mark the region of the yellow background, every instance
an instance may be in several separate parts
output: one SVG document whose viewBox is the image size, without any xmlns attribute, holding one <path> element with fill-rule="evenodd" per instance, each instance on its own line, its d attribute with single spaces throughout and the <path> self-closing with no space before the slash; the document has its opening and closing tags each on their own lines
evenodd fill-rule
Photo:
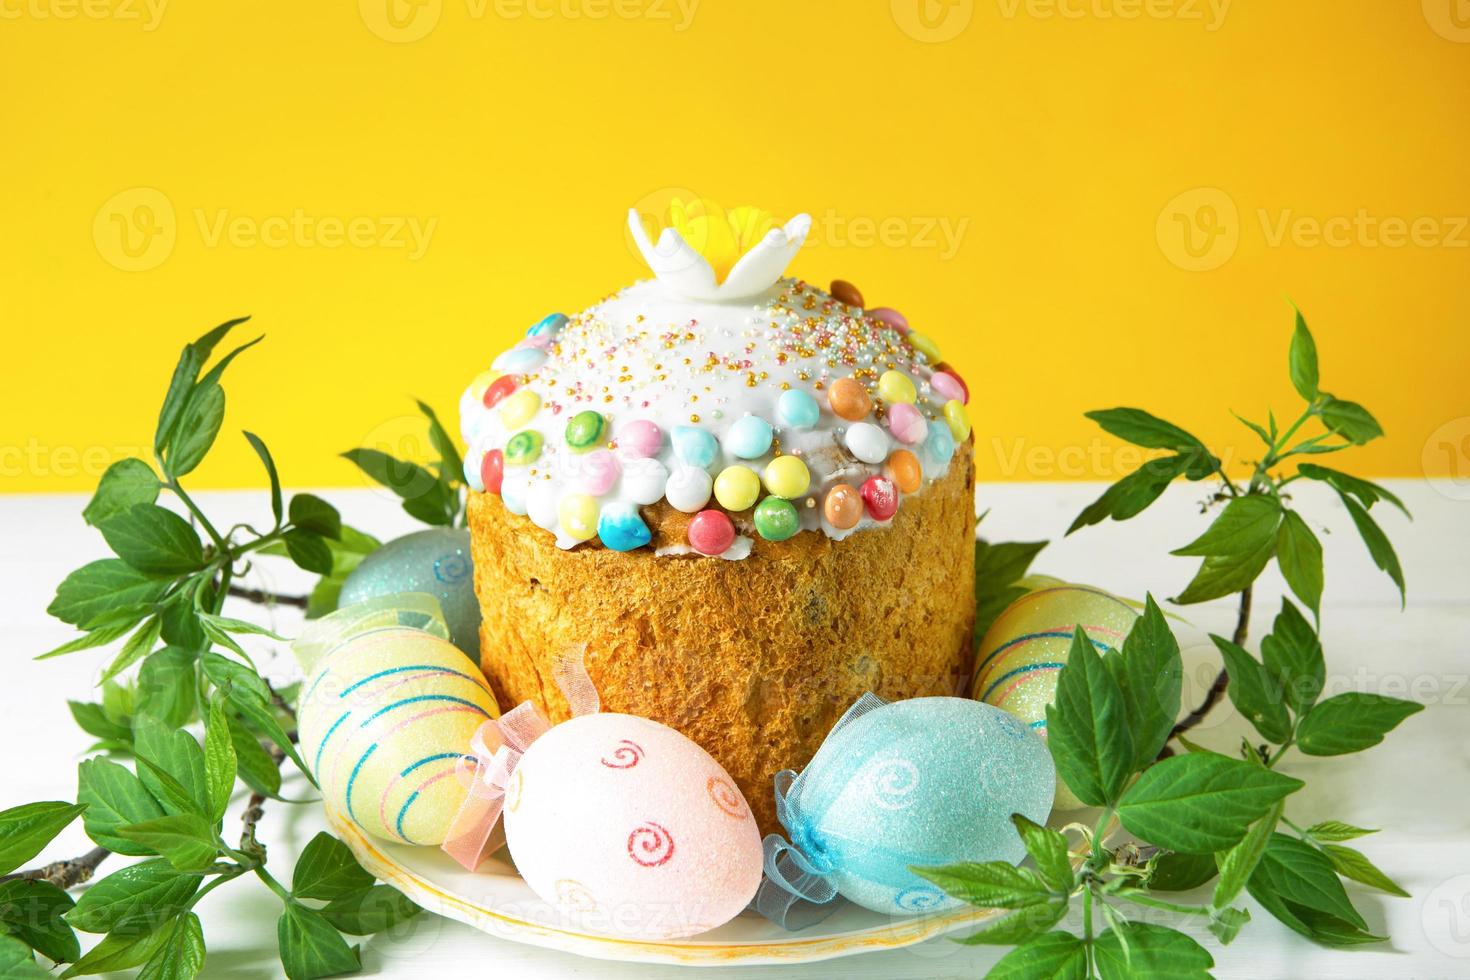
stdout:
<svg viewBox="0 0 1470 980">
<path fill-rule="evenodd" d="M 1186 426 L 1240 459 L 1251 450 L 1227 412 L 1295 414 L 1284 365 L 1292 299 L 1306 311 L 1321 348 L 1324 388 L 1372 408 L 1390 437 L 1355 453 L 1355 470 L 1405 476 L 1470 464 L 1470 179 L 1470 5 L 1458 0 L 1150 0 L 779 0 L 365 0 L 354 2 L 151 0 L 0 0 L 0 222 L 0 323 L 7 341 L 0 401 L 0 489 L 86 490 L 112 456 L 146 444 L 178 347 L 214 323 L 245 312 L 268 337 L 226 375 L 230 409 L 220 447 L 193 480 L 197 485 L 258 485 L 264 480 L 238 429 L 249 426 L 272 446 L 288 485 L 355 485 L 361 478 L 336 452 L 361 443 L 412 443 L 412 395 L 430 400 L 454 429 L 457 396 L 469 379 L 546 311 L 580 309 L 643 272 L 622 229 L 627 206 L 663 204 L 673 187 L 817 218 L 813 239 L 792 270 L 820 284 L 841 275 L 936 338 L 971 383 L 982 479 L 1113 478 L 1137 460 L 1100 438 L 1083 410 L 1139 404 Z M 1334 245 L 1313 240 L 1311 222 L 1359 216 L 1419 223 L 1418 243 L 1355 224 Z M 390 235 L 399 218 L 433 229 L 421 256 Z M 294 213 L 329 226 L 260 242 Z M 361 218 L 357 245 L 332 236 Z"/>
</svg>

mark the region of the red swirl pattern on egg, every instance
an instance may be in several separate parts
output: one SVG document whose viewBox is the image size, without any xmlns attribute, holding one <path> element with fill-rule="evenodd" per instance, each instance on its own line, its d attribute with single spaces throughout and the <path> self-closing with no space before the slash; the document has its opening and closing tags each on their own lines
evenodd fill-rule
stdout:
<svg viewBox="0 0 1470 980">
<path fill-rule="evenodd" d="M 627 841 L 628 856 L 636 863 L 644 867 L 657 867 L 666 864 L 673 856 L 675 852 L 674 841 L 668 830 L 659 824 L 649 821 L 635 828 L 630 834 Z"/>
<path fill-rule="evenodd" d="M 600 760 L 603 766 L 615 769 L 630 769 L 637 765 L 644 755 L 644 750 L 636 743 L 627 739 L 622 739 L 611 754 L 611 758 L 604 757 Z"/>
<path fill-rule="evenodd" d="M 744 819 L 748 814 L 748 809 L 743 798 L 729 781 L 719 776 L 710 776 L 707 781 L 707 792 L 717 808 L 726 814 L 737 819 Z"/>
</svg>

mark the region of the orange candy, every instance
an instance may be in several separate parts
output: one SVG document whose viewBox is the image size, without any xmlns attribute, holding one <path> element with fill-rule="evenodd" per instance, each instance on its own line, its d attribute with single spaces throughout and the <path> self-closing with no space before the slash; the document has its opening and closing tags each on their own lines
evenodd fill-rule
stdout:
<svg viewBox="0 0 1470 980">
<path fill-rule="evenodd" d="M 903 493 L 912 493 L 920 488 L 922 477 L 922 467 L 915 454 L 905 449 L 897 449 L 889 457 L 884 471 Z"/>
<path fill-rule="evenodd" d="M 862 384 L 852 378 L 844 378 L 833 382 L 828 391 L 829 404 L 835 414 L 849 421 L 858 421 L 864 419 L 872 408 L 871 398 Z"/>
<path fill-rule="evenodd" d="M 850 529 L 857 524 L 863 513 L 863 501 L 858 491 L 848 484 L 837 484 L 830 489 L 826 497 L 823 508 L 825 520 L 835 528 L 842 530 Z"/>
<path fill-rule="evenodd" d="M 833 298 L 847 305 L 863 308 L 863 295 L 854 284 L 840 279 L 836 279 L 831 282 L 830 294 Z"/>
</svg>

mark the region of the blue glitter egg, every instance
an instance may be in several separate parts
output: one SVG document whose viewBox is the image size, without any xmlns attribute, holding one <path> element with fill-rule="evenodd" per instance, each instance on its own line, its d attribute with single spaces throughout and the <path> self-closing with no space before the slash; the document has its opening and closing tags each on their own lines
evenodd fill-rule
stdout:
<svg viewBox="0 0 1470 980">
<path fill-rule="evenodd" d="M 560 313 L 554 313 L 547 316 L 527 330 L 527 336 L 533 337 L 542 336 L 555 336 L 568 321 L 568 317 Z"/>
<path fill-rule="evenodd" d="M 472 658 L 478 659 L 481 611 L 475 594 L 469 530 L 465 529 L 435 528 L 409 534 L 389 542 L 367 556 L 345 579 L 339 597 L 339 609 L 368 598 L 407 592 L 429 593 L 439 601 L 453 643 Z"/>
<path fill-rule="evenodd" d="M 806 392 L 798 389 L 790 389 L 783 392 L 777 402 L 777 417 L 782 424 L 796 429 L 808 429 L 816 426 L 820 418 L 820 407 L 814 398 Z"/>
<path fill-rule="evenodd" d="M 674 428 L 670 438 L 675 453 L 682 462 L 697 468 L 708 468 L 715 460 L 718 453 L 718 444 L 714 436 L 705 429 L 691 425 L 681 425 Z"/>
<path fill-rule="evenodd" d="M 955 453 L 956 445 L 954 438 L 947 425 L 943 420 L 928 422 L 928 434 L 922 448 L 932 462 L 939 466 L 945 466 Z"/>
<path fill-rule="evenodd" d="M 749 414 L 737 420 L 730 428 L 725 437 L 725 446 L 738 457 L 745 459 L 756 459 L 768 452 L 773 442 L 773 428 L 764 418 Z"/>
<path fill-rule="evenodd" d="M 959 862 L 1022 861 L 1026 851 L 1009 817 L 1016 812 L 1044 825 L 1052 807 L 1056 779 L 1052 759 L 1044 742 L 1010 714 L 973 700 L 948 697 L 919 698 L 887 704 L 867 695 L 833 729 L 808 767 L 787 787 L 783 819 L 794 847 L 825 872 L 838 893 L 857 904 L 880 913 L 899 915 L 949 910 L 963 905 L 909 870 L 910 866 L 941 866 Z"/>
<path fill-rule="evenodd" d="M 597 534 L 603 545 L 612 550 L 623 552 L 630 551 L 648 544 L 651 540 L 651 531 L 642 519 L 636 506 L 629 503 L 612 503 L 603 507 L 600 513 L 597 528 Z"/>
</svg>

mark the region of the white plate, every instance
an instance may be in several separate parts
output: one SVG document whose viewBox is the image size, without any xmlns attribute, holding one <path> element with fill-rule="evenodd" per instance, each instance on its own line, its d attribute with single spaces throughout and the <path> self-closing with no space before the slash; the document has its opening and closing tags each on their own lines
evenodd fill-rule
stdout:
<svg viewBox="0 0 1470 980">
<path fill-rule="evenodd" d="M 715 930 L 688 939 L 664 941 L 621 940 L 580 931 L 575 923 L 538 898 L 500 855 L 488 860 L 477 873 L 466 872 L 438 849 L 389 843 L 367 837 L 351 822 L 327 807 L 327 821 L 367 870 L 429 911 L 467 924 L 493 936 L 598 959 L 702 966 L 800 963 L 912 945 L 938 935 L 968 927 L 1000 914 L 996 911 L 967 908 L 945 914 L 896 919 L 847 904 L 825 920 L 801 931 L 787 931 L 749 911 Z"/>
</svg>

